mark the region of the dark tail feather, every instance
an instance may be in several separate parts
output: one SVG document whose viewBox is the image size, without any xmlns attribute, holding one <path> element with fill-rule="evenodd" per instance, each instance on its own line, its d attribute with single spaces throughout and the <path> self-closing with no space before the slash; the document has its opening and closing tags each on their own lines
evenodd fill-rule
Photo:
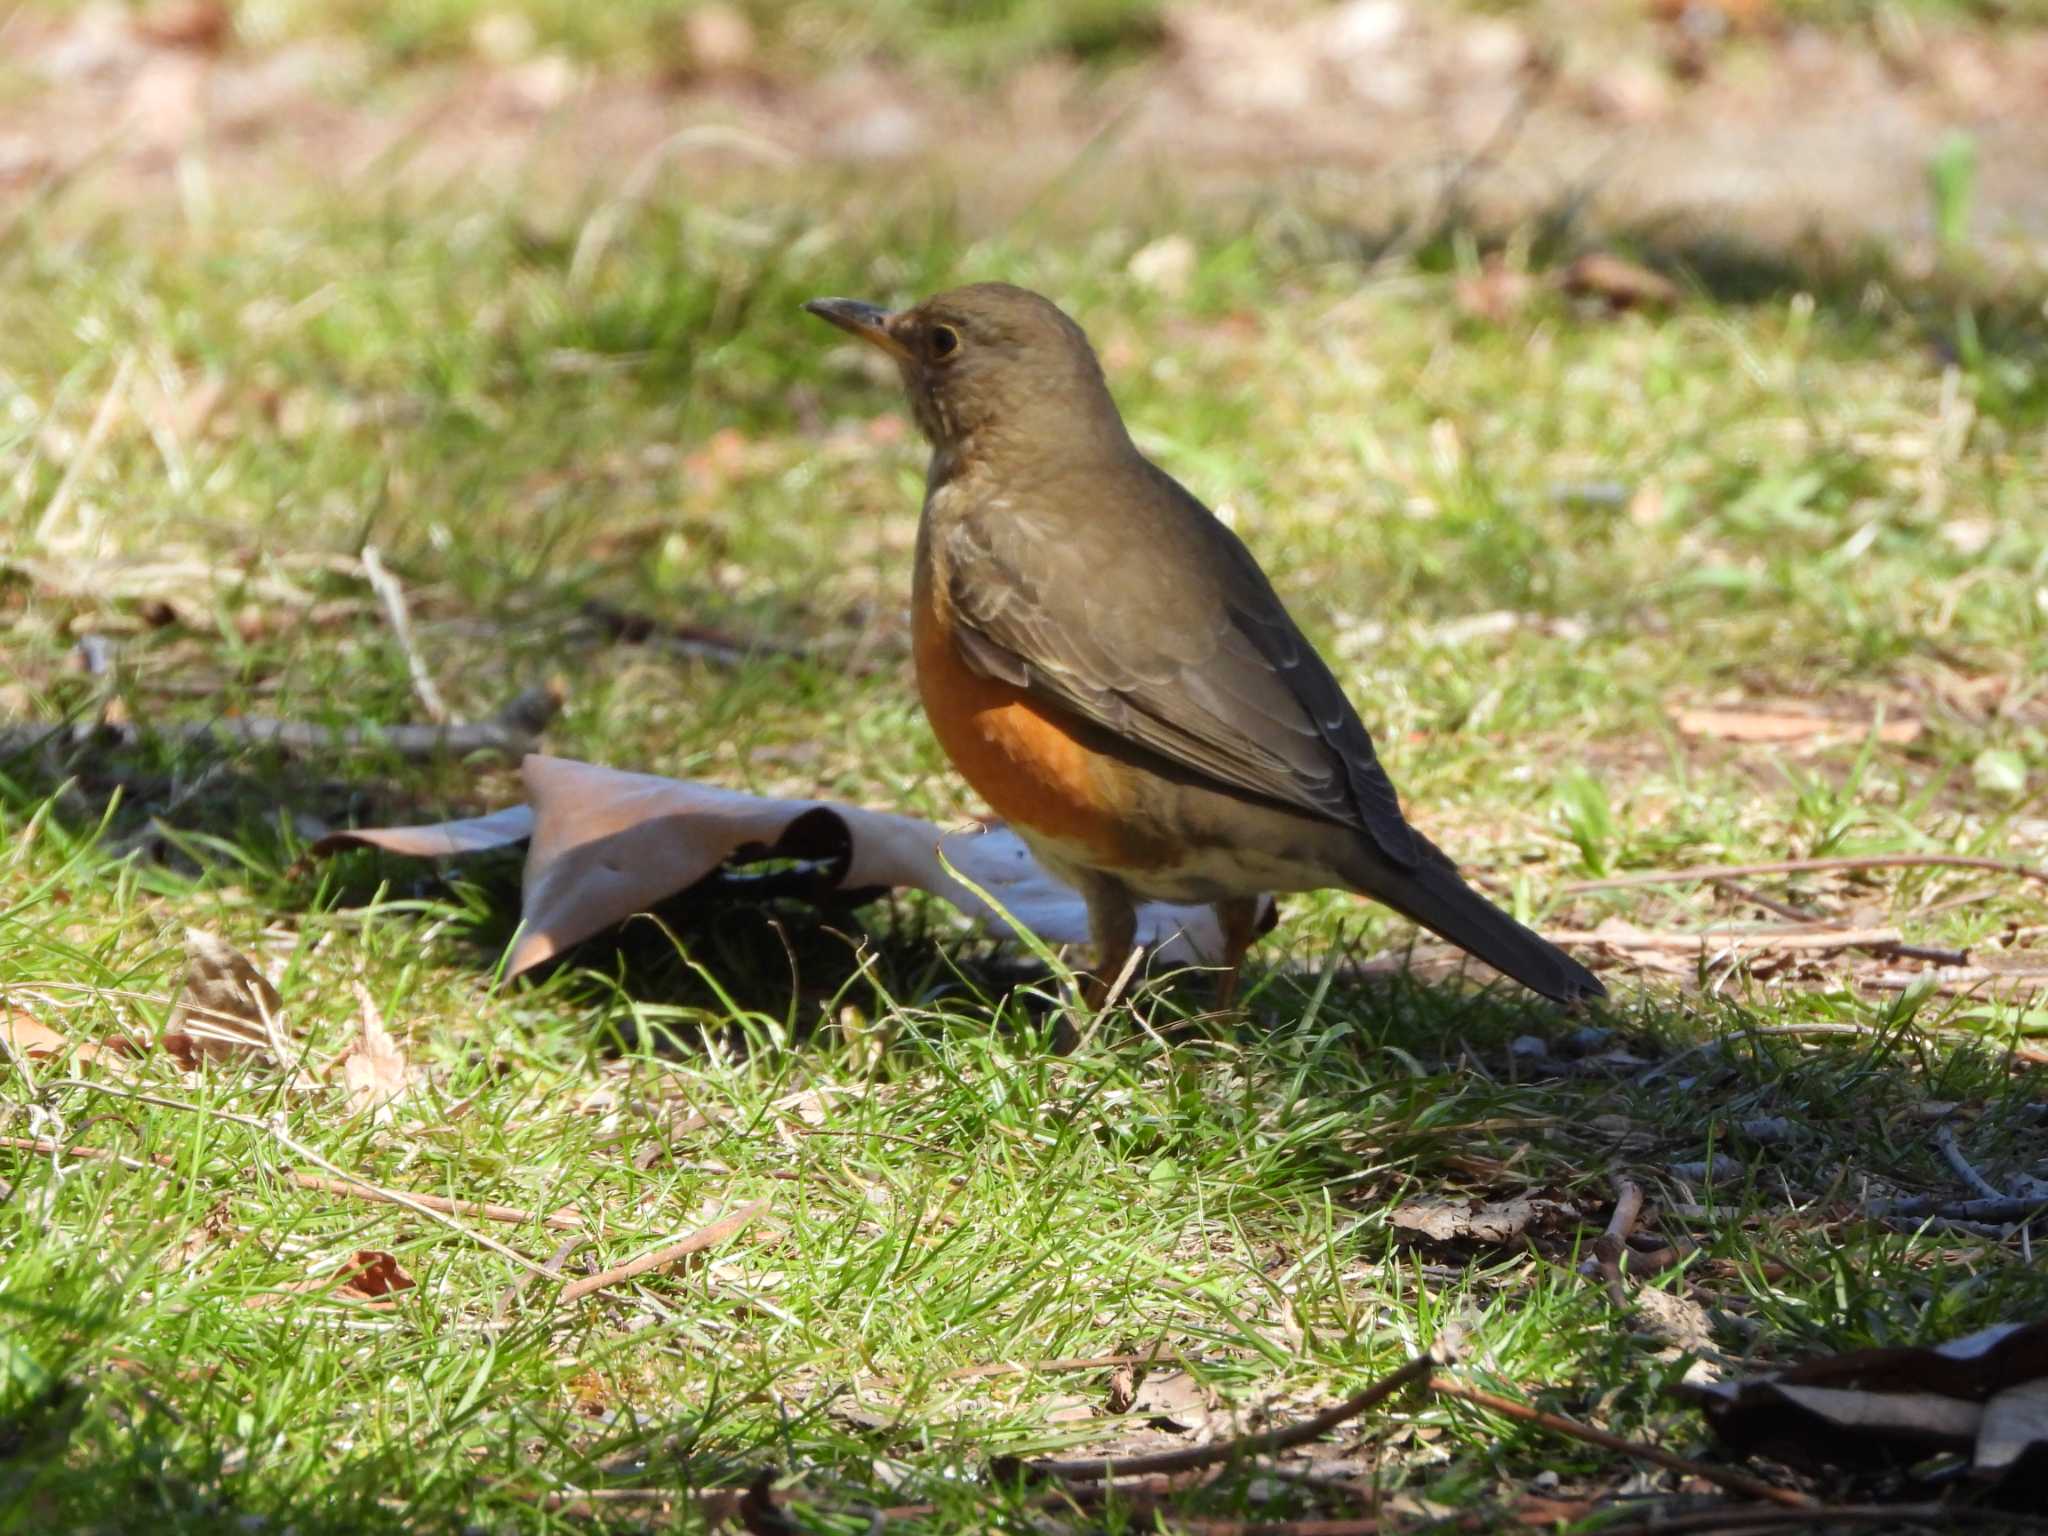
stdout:
<svg viewBox="0 0 2048 1536">
<path fill-rule="evenodd" d="M 1551 943 L 1513 919 L 1466 884 L 1446 855 L 1418 835 L 1423 863 L 1415 870 L 1395 870 L 1377 859 L 1368 879 L 1360 882 L 1361 890 L 1540 994 L 1563 1003 L 1607 995 L 1599 978 Z"/>
</svg>

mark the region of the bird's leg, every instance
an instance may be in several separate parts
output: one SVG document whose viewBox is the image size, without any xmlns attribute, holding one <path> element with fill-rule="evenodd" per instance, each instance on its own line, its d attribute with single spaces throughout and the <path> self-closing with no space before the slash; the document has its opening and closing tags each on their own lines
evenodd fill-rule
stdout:
<svg viewBox="0 0 2048 1536">
<path fill-rule="evenodd" d="M 1129 960 L 1134 947 L 1136 930 L 1136 909 L 1128 891 L 1119 882 L 1099 874 L 1082 882 L 1082 893 L 1086 902 L 1095 949 L 1093 972 L 1083 990 L 1083 1002 L 1091 1009 L 1101 1008 Z"/>
<path fill-rule="evenodd" d="M 1230 898 L 1213 904 L 1224 939 L 1224 969 L 1217 988 L 1217 1003 L 1220 1010 L 1227 1012 L 1236 1008 L 1243 965 L 1247 951 L 1257 936 L 1260 902 L 1256 896 Z"/>
</svg>

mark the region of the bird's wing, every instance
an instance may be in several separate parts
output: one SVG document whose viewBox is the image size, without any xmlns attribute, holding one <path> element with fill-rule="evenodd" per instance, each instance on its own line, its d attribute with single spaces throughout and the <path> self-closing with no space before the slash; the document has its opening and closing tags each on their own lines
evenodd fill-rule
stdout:
<svg viewBox="0 0 2048 1536">
<path fill-rule="evenodd" d="M 1365 728 L 1327 666 L 1300 633 L 1244 544 L 1177 483 L 1148 465 L 1137 507 L 1117 519 L 1033 518 L 993 505 L 979 515 L 948 517 L 933 529 L 954 615 L 954 634 L 970 666 L 1084 717 L 1138 748 L 1233 790 L 1358 829 L 1396 866 L 1414 868 L 1421 854 Z M 1148 558 L 1164 548 L 1172 559 Z"/>
</svg>

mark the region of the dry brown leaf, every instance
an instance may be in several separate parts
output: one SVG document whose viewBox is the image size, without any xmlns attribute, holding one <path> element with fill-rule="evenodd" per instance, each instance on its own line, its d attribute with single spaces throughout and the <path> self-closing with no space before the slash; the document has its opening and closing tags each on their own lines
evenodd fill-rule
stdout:
<svg viewBox="0 0 2048 1536">
<path fill-rule="evenodd" d="M 1052 944 L 1081 944 L 1090 938 L 1085 902 L 1037 863 L 1020 838 L 1001 827 L 950 833 L 917 818 L 827 802 L 777 799 L 532 754 L 521 765 L 530 803 L 485 817 L 418 827 L 364 829 L 332 834 L 312 846 L 317 855 L 350 846 L 370 846 L 416 857 L 449 856 L 530 841 L 523 879 L 522 929 L 507 971 L 514 976 L 715 873 L 743 849 L 806 862 L 812 894 L 911 887 L 934 893 L 999 934 L 1008 930 L 990 899 L 1026 928 Z M 1224 954 L 1222 936 L 1211 908 L 1152 903 L 1139 908 L 1137 940 L 1167 963 L 1216 962 Z"/>
<path fill-rule="evenodd" d="M 1866 1350 L 1812 1360 L 1791 1368 L 1732 1382 L 1686 1386 L 1678 1392 L 1703 1407 L 1716 1436 L 1738 1451 L 1763 1454 L 1798 1465 L 1886 1466 L 1910 1462 L 1943 1450 L 1969 1450 L 1981 1478 L 2024 1486 L 2048 1466 L 2048 1322 L 1997 1325 L 1935 1347 Z"/>
<path fill-rule="evenodd" d="M 1660 274 L 1611 253 L 1590 252 L 1576 259 L 1566 270 L 1561 281 L 1566 292 L 1579 296 L 1597 298 L 1616 309 L 1667 307 L 1676 303 L 1681 296 L 1678 287 Z"/>
<path fill-rule="evenodd" d="M 40 1060 L 64 1055 L 71 1047 L 66 1037 L 45 1025 L 24 1010 L 11 1007 L 0 1018 L 0 1034 L 11 1049 L 32 1060 Z M 96 1048 L 89 1044 L 77 1046 L 78 1059 L 84 1060 L 95 1054 Z"/>
<path fill-rule="evenodd" d="M 1155 1370 L 1148 1373 L 1136 1389 L 1129 1412 L 1147 1417 L 1156 1427 L 1189 1432 L 1200 1430 L 1209 1420 L 1212 1404 L 1208 1390 L 1192 1375 L 1179 1370 Z"/>
<path fill-rule="evenodd" d="M 1835 740 L 1865 740 L 1875 722 L 1836 719 L 1821 715 L 1771 710 L 1717 709 L 1680 709 L 1674 719 L 1680 733 L 1689 737 L 1761 743 L 1784 743 Z M 1923 728 L 1920 720 L 1906 716 L 1875 725 L 1879 742 L 1896 745 L 1908 744 L 1920 738 Z"/>
<path fill-rule="evenodd" d="M 278 1306 L 290 1295 L 331 1295 L 382 1310 L 395 1306 L 391 1296 L 414 1287 L 416 1283 L 390 1252 L 379 1250 L 359 1250 L 330 1273 L 309 1277 L 250 1298 L 247 1305 L 254 1310 Z"/>
<path fill-rule="evenodd" d="M 282 1056 L 282 1000 L 273 985 L 246 957 L 214 935 L 189 927 L 185 934 L 186 961 L 180 994 L 162 1038 L 163 1047 L 189 1069 L 203 1060 L 227 1060 L 254 1052 Z"/>
<path fill-rule="evenodd" d="M 411 1078 L 408 1060 L 388 1033 L 381 1012 L 367 989 L 358 983 L 355 988 L 361 1010 L 360 1033 L 341 1060 L 342 1077 L 348 1093 L 350 1117 L 369 1111 L 380 1120 L 389 1119 L 389 1104 L 405 1092 Z"/>
<path fill-rule="evenodd" d="M 1397 1209 L 1388 1220 L 1400 1234 L 1411 1239 L 1418 1237 L 1437 1242 L 1469 1243 L 1490 1246 L 1519 1245 L 1530 1235 L 1575 1229 L 1583 1219 L 1578 1208 L 1539 1196 L 1526 1196 L 1510 1200 L 1488 1202 L 1433 1199 L 1412 1202 Z"/>
</svg>

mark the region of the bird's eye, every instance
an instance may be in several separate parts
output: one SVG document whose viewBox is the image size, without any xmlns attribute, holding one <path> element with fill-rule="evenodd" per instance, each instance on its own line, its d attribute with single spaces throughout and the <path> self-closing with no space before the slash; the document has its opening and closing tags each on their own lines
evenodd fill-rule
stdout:
<svg viewBox="0 0 2048 1536">
<path fill-rule="evenodd" d="M 933 358 L 942 360 L 949 357 L 959 349 L 960 339 L 958 332 L 950 326 L 936 325 L 930 332 L 928 346 Z"/>
</svg>

